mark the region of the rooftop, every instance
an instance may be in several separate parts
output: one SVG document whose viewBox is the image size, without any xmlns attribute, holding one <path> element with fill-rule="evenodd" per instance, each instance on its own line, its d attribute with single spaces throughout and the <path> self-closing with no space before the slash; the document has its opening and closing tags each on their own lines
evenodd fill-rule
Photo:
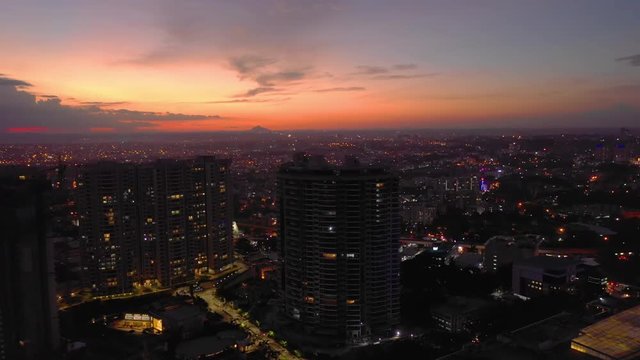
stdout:
<svg viewBox="0 0 640 360">
<path fill-rule="evenodd" d="M 604 359 L 630 359 L 640 356 L 640 305 L 611 316 L 583 329 L 578 337 L 574 338 L 571 345 L 572 349 Z"/>
<path fill-rule="evenodd" d="M 515 265 L 522 267 L 528 267 L 539 268 L 548 270 L 559 269 L 564 269 L 570 266 L 579 264 L 581 262 L 574 259 L 568 258 L 561 258 L 549 256 L 537 256 L 529 258 L 518 261 Z"/>
<path fill-rule="evenodd" d="M 336 166 L 329 163 L 322 155 L 311 155 L 304 153 L 299 153 L 294 156 L 293 161 L 282 164 L 279 171 L 280 175 L 293 174 L 302 174 L 310 176 L 332 177 L 339 176 L 354 176 L 358 177 L 367 175 L 372 176 L 389 176 L 390 172 L 383 168 L 361 164 L 356 158 L 350 157 L 346 157 L 343 166 Z"/>
</svg>

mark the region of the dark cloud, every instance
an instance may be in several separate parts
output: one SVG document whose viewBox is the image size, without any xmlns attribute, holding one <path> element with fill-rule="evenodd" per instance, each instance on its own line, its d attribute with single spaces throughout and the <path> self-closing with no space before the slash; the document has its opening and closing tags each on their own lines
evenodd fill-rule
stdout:
<svg viewBox="0 0 640 360">
<path fill-rule="evenodd" d="M 236 99 L 232 100 L 221 100 L 207 101 L 202 103 L 209 104 L 227 104 L 240 103 L 261 102 L 267 101 L 268 100 L 248 99 Z"/>
<path fill-rule="evenodd" d="M 4 74 L 0 74 L 0 86 L 19 87 L 30 87 L 33 85 L 25 81 L 9 78 L 4 76 Z"/>
<path fill-rule="evenodd" d="M 380 75 L 372 77 L 372 79 L 379 80 L 389 80 L 410 79 L 432 77 L 439 75 L 438 73 L 430 73 L 426 74 L 400 74 Z"/>
<path fill-rule="evenodd" d="M 254 97 L 261 94 L 283 91 L 283 87 L 296 81 L 305 79 L 311 68 L 293 68 L 280 65 L 278 61 L 257 55 L 243 55 L 243 56 L 229 58 L 229 66 L 238 73 L 238 77 L 242 80 L 250 80 L 256 83 L 257 87 L 250 89 L 243 93 L 235 95 L 234 98 L 239 98 Z M 238 102 L 237 100 L 231 99 L 226 101 Z"/>
<path fill-rule="evenodd" d="M 303 71 L 280 71 L 278 72 L 269 72 L 258 75 L 255 79 L 257 83 L 263 86 L 274 86 L 281 83 L 285 82 L 289 82 L 303 79 L 307 74 Z"/>
<path fill-rule="evenodd" d="M 94 112 L 98 116 L 104 116 L 119 121 L 147 122 L 152 121 L 184 121 L 188 120 L 192 121 L 197 120 L 218 120 L 223 118 L 216 115 L 212 116 L 202 115 L 192 115 L 179 113 L 163 112 L 147 112 L 124 109 L 109 110 L 98 107 L 90 107 L 89 110 Z"/>
<path fill-rule="evenodd" d="M 348 92 L 363 91 L 367 89 L 363 87 L 335 87 L 333 88 L 329 88 L 313 90 L 315 92 L 321 93 L 328 92 Z"/>
<path fill-rule="evenodd" d="M 360 65 L 355 68 L 359 70 L 353 74 L 364 75 L 371 75 L 387 73 L 389 72 L 389 69 L 385 67 L 377 66 L 364 65 Z"/>
<path fill-rule="evenodd" d="M 83 101 L 85 102 L 80 102 L 81 105 L 86 106 L 95 106 L 99 107 L 106 106 L 118 106 L 130 104 L 129 102 L 123 101 L 110 102 L 90 101 Z"/>
<path fill-rule="evenodd" d="M 275 60 L 255 55 L 245 55 L 238 57 L 234 57 L 229 60 L 231 67 L 235 70 L 241 75 L 248 75 L 255 74 L 258 70 L 275 63 Z"/>
<path fill-rule="evenodd" d="M 617 60 L 615 61 L 622 62 L 627 62 L 629 65 L 634 66 L 640 66 L 640 54 L 636 54 L 636 55 L 627 56 L 615 59 Z"/>
<path fill-rule="evenodd" d="M 237 72 L 240 79 L 248 79 L 253 81 L 262 87 L 272 87 L 279 84 L 303 79 L 307 74 L 308 69 L 298 69 L 284 68 L 278 65 L 276 61 L 272 59 L 263 57 L 256 55 L 244 55 L 239 57 L 234 57 L 229 60 L 230 67 Z"/>
<path fill-rule="evenodd" d="M 417 69 L 417 65 L 415 64 L 397 64 L 393 66 L 394 71 L 395 70 L 410 70 Z"/>
<path fill-rule="evenodd" d="M 351 74 L 354 75 L 366 76 L 376 80 L 391 80 L 410 79 L 428 77 L 438 75 L 437 73 L 419 74 L 407 74 L 406 71 L 411 70 L 415 70 L 419 67 L 415 64 L 408 63 L 406 64 L 397 64 L 389 67 L 366 65 L 362 65 L 356 66 L 357 71 Z"/>
<path fill-rule="evenodd" d="M 153 121 L 212 120 L 221 119 L 221 116 L 194 115 L 165 112 L 149 112 L 124 109 L 105 109 L 97 102 L 89 102 L 80 106 L 73 106 L 63 105 L 60 99 L 52 95 L 44 96 L 39 99 L 34 95 L 22 89 L 27 82 L 13 79 L 3 78 L 0 88 L 0 132 L 10 128 L 29 127 L 41 127 L 60 132 L 81 132 L 100 127 L 106 128 L 111 127 L 121 130 L 132 130 L 144 123 L 153 126 Z"/>
<path fill-rule="evenodd" d="M 462 100 L 460 101 L 471 100 L 483 99 L 494 98 L 503 98 L 508 97 L 513 94 L 502 92 L 485 92 L 483 93 L 461 93 L 451 94 L 431 95 L 427 95 L 421 98 L 433 100 L 450 100 L 455 101 Z"/>
<path fill-rule="evenodd" d="M 261 94 L 269 92 L 275 92 L 279 90 L 273 87 L 258 87 L 256 88 L 250 89 L 247 91 L 241 94 L 236 95 L 236 97 L 242 98 L 249 97 L 253 97 L 258 95 Z"/>
<path fill-rule="evenodd" d="M 261 103 L 276 102 L 280 102 L 288 100 L 290 98 L 272 99 L 264 99 L 246 98 L 242 98 L 240 99 L 222 100 L 218 100 L 203 102 L 201 103 L 210 104 L 224 104 L 245 103 Z"/>
</svg>

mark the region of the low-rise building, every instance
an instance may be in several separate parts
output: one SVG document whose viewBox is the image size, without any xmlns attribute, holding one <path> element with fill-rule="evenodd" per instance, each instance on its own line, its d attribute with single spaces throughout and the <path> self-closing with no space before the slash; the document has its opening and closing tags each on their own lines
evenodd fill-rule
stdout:
<svg viewBox="0 0 640 360">
<path fill-rule="evenodd" d="M 496 272 L 501 267 L 513 264 L 516 261 L 532 257 L 536 255 L 541 240 L 540 236 L 534 235 L 525 235 L 516 237 L 510 236 L 495 236 L 491 238 L 484 244 L 483 263 L 483 271 Z"/>
<path fill-rule="evenodd" d="M 472 331 L 475 324 L 480 321 L 482 316 L 489 307 L 490 303 L 484 300 L 476 298 L 453 297 L 446 303 L 432 309 L 431 315 L 438 328 L 453 333 Z"/>
<path fill-rule="evenodd" d="M 514 263 L 512 274 L 512 289 L 514 293 L 527 297 L 533 297 L 558 292 L 565 291 L 570 284 L 577 279 L 579 261 L 568 258 L 562 258 L 543 256 L 538 256 L 522 260 Z"/>
</svg>

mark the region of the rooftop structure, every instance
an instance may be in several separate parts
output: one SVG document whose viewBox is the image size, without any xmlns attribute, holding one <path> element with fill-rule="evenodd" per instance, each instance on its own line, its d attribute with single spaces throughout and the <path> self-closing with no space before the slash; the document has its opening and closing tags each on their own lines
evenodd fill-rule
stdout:
<svg viewBox="0 0 640 360">
<path fill-rule="evenodd" d="M 592 356 L 596 358 L 609 360 L 630 359 L 637 359 L 640 355 L 640 305 L 628 310 L 618 313 L 596 323 L 581 330 L 580 335 L 572 340 L 571 347 L 572 349 Z"/>
</svg>

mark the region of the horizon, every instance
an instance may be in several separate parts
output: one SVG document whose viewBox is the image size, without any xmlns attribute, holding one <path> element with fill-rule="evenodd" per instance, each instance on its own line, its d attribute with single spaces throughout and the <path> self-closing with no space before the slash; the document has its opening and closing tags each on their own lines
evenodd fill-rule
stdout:
<svg viewBox="0 0 640 360">
<path fill-rule="evenodd" d="M 80 135 L 73 133 L 48 133 L 44 132 L 30 133 L 0 134 L 0 144 L 15 145 L 42 144 L 44 145 L 66 143 L 70 144 L 128 142 L 148 142 L 161 144 L 168 141 L 192 142 L 219 140 L 218 136 L 232 135 L 241 138 L 247 138 L 251 137 L 260 138 L 271 136 L 333 135 L 337 136 L 358 135 L 411 135 L 427 137 L 438 136 L 446 136 L 451 138 L 473 136 L 487 137 L 522 136 L 547 136 L 551 137 L 566 135 L 604 138 L 619 135 L 622 129 L 631 134 L 640 134 L 640 127 L 594 127 L 588 128 L 576 127 L 554 128 L 443 128 L 384 128 L 342 129 L 301 129 L 273 130 L 259 126 L 246 130 L 214 130 L 194 132 L 140 132 L 121 134 L 123 133 L 91 133 Z M 255 132 L 256 128 L 260 127 L 261 131 Z"/>
</svg>

